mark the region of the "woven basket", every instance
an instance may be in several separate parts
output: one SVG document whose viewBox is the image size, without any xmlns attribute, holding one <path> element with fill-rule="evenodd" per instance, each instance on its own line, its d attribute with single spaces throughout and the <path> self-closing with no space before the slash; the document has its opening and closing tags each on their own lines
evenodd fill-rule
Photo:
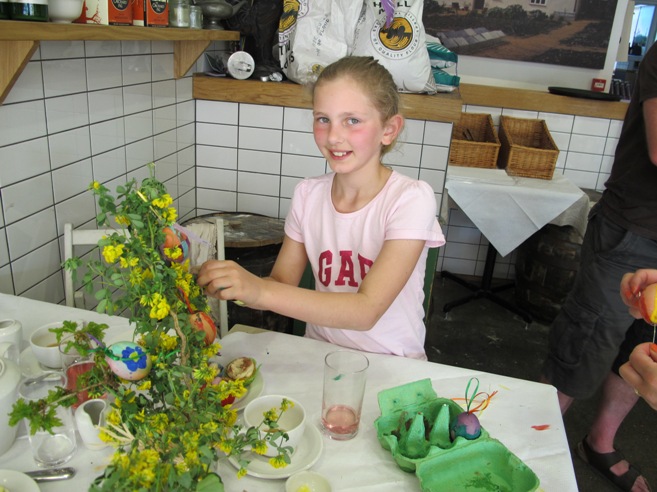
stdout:
<svg viewBox="0 0 657 492">
<path fill-rule="evenodd" d="M 552 179 L 559 151 L 551 136 L 544 120 L 519 118 L 500 116 L 499 135 L 501 143 L 498 166 L 505 169 L 508 175 L 545 179 Z"/>
<path fill-rule="evenodd" d="M 484 168 L 496 168 L 500 146 L 500 141 L 494 128 L 491 115 L 487 114 L 467 113 L 461 113 L 460 120 L 453 125 L 449 157 L 449 165 Z"/>
</svg>

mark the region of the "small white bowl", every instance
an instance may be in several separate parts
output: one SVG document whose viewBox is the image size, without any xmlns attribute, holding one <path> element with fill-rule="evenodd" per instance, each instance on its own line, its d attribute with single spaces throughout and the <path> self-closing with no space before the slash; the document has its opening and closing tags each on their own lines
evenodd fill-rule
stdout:
<svg viewBox="0 0 657 492">
<path fill-rule="evenodd" d="M 305 411 L 302 405 L 297 401 L 291 398 L 279 395 L 267 395 L 256 398 L 246 405 L 243 416 L 246 427 L 258 427 L 264 419 L 264 413 L 273 408 L 280 412 L 281 403 L 284 398 L 293 403 L 293 406 L 285 411 L 278 422 L 280 429 L 284 430 L 288 436 L 288 440 L 281 443 L 284 446 L 291 446 L 295 451 L 305 431 Z M 273 446 L 268 445 L 265 455 L 271 457 L 277 455 L 277 449 Z"/>
<path fill-rule="evenodd" d="M 313 471 L 301 471 L 289 477 L 285 484 L 285 492 L 331 492 L 332 488 L 328 480 L 322 475 Z"/>
<path fill-rule="evenodd" d="M 48 0 L 48 14 L 51 22 L 58 23 L 71 23 L 82 14 L 83 0 Z"/>
</svg>

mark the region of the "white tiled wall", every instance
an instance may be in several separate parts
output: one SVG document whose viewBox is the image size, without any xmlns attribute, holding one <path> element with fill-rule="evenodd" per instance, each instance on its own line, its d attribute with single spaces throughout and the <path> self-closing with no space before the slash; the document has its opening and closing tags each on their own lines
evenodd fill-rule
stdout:
<svg viewBox="0 0 657 492">
<path fill-rule="evenodd" d="M 133 177 L 144 178 L 147 163 L 155 161 L 157 177 L 165 182 L 179 209 L 181 220 L 216 211 L 240 211 L 285 217 L 294 186 L 301 178 L 326 173 L 326 164 L 314 145 L 309 110 L 269 106 L 192 100 L 192 78 L 173 79 L 173 46 L 171 42 L 73 42 L 43 42 L 0 109 L 0 291 L 53 302 L 63 302 L 63 282 L 60 268 L 63 224 L 70 221 L 77 227 L 94 227 L 95 203 L 87 188 L 93 178 L 113 188 Z M 601 190 L 608 175 L 621 125 L 620 121 L 472 106 L 465 111 L 491 113 L 497 125 L 499 114 L 545 119 L 560 150 L 556 172 L 562 172 L 581 187 Z M 398 171 L 429 182 L 435 190 L 437 203 L 441 204 L 452 124 L 410 119 L 397 147 L 384 161 Z M 449 211 L 449 222 L 443 226 L 448 242 L 441 252 L 438 268 L 466 275 L 482 275 L 487 240 L 457 208 Z M 505 278 L 514 276 L 514 253 L 498 259 L 494 277 Z M 192 71 L 202 69 L 202 59 Z"/>
<path fill-rule="evenodd" d="M 0 109 L 0 282 L 0 292 L 14 294 L 57 303 L 64 300 L 63 281 L 61 272 L 63 223 L 71 222 L 77 227 L 95 227 L 95 200 L 87 188 L 93 179 L 104 182 L 111 190 L 135 176 L 139 181 L 148 174 L 146 163 L 156 162 L 156 176 L 165 182 L 183 218 L 195 216 L 195 104 L 192 98 L 192 80 L 190 76 L 177 80 L 173 78 L 173 42 L 63 41 L 59 42 L 42 42 Z"/>
<path fill-rule="evenodd" d="M 199 213 L 208 213 L 218 210 L 256 213 L 282 218 L 287 214 L 294 187 L 302 178 L 327 173 L 327 164 L 317 148 L 312 135 L 312 114 L 310 110 L 283 107 L 208 101 L 197 101 L 197 204 Z M 384 157 L 385 162 L 399 172 L 417 179 L 422 179 L 431 184 L 436 193 L 437 204 L 441 204 L 452 124 L 407 119 L 405 128 L 395 149 Z"/>
</svg>

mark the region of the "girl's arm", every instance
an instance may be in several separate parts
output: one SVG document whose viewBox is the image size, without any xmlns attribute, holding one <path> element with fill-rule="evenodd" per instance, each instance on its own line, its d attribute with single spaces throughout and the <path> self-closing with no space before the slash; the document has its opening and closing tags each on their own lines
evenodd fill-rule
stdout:
<svg viewBox="0 0 657 492">
<path fill-rule="evenodd" d="M 421 240 L 387 240 L 367 275 L 356 293 L 329 293 L 313 291 L 296 287 L 306 266 L 307 258 L 303 244 L 286 237 L 270 277 L 263 279 L 251 274 L 233 262 L 210 261 L 203 264 L 197 282 L 206 289 L 206 293 L 220 299 L 239 299 L 253 309 L 270 310 L 289 317 L 319 325 L 344 329 L 367 330 L 374 326 L 399 294 L 408 280 L 422 252 L 425 242 Z"/>
</svg>

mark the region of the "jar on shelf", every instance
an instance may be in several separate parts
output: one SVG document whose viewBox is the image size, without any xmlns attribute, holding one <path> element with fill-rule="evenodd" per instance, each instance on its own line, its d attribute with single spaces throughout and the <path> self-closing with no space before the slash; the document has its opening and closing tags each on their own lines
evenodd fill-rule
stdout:
<svg viewBox="0 0 657 492">
<path fill-rule="evenodd" d="M 48 0 L 12 0 L 9 4 L 9 17 L 14 20 L 36 21 L 47 22 L 49 17 L 48 12 Z"/>
<path fill-rule="evenodd" d="M 190 28 L 190 0 L 169 0 L 169 27 Z"/>
<path fill-rule="evenodd" d="M 195 29 L 202 29 L 203 15 L 201 6 L 195 5 L 190 5 L 190 28 Z"/>
</svg>

